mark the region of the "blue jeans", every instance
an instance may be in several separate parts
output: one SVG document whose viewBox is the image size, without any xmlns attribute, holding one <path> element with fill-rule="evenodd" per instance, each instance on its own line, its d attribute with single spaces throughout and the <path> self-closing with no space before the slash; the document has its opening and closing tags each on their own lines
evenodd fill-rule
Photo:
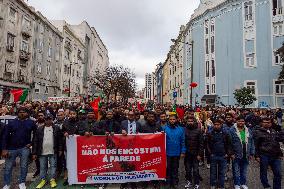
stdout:
<svg viewBox="0 0 284 189">
<path fill-rule="evenodd" d="M 26 147 L 23 148 L 15 150 L 8 150 L 8 155 L 9 153 L 8 159 L 7 157 L 5 161 L 4 176 L 4 185 L 10 185 L 11 182 L 13 165 L 14 164 L 17 157 L 21 158 L 20 159 L 20 172 L 19 183 L 25 183 L 28 170 L 28 161 L 30 153 L 30 149 Z"/>
<path fill-rule="evenodd" d="M 281 160 L 279 159 L 274 158 L 262 155 L 261 154 L 260 161 L 260 176 L 261 182 L 264 188 L 268 188 L 270 187 L 267 176 L 267 172 L 269 165 L 271 168 L 274 176 L 273 181 L 273 189 L 281 189 Z"/>
<path fill-rule="evenodd" d="M 227 162 L 225 157 L 223 156 L 221 156 L 211 155 L 210 172 L 210 186 L 217 186 L 217 183 L 219 183 L 219 187 L 224 188 L 225 173 L 226 169 Z M 218 173 L 217 171 L 218 169 Z"/>
<path fill-rule="evenodd" d="M 237 186 L 246 185 L 247 179 L 246 180 L 247 174 L 247 170 L 249 163 L 249 161 L 245 158 L 239 159 L 237 158 L 233 160 L 232 167 L 233 173 L 234 185 L 239 185 Z"/>
<path fill-rule="evenodd" d="M 51 179 L 55 179 L 56 177 L 56 173 L 57 159 L 56 155 L 50 154 L 52 155 L 43 155 L 39 157 L 40 165 L 40 178 L 46 180 L 47 176 L 48 164 L 49 161 L 50 167 L 50 177 Z"/>
</svg>

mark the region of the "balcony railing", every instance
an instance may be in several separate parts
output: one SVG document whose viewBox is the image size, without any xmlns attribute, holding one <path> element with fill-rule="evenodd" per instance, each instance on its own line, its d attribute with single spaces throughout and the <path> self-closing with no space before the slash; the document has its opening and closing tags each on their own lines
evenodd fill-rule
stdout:
<svg viewBox="0 0 284 189">
<path fill-rule="evenodd" d="M 4 80 L 11 81 L 13 80 L 13 73 L 9 72 L 5 71 L 7 72 L 4 72 L 3 77 Z"/>
<path fill-rule="evenodd" d="M 65 44 L 65 48 L 66 48 L 70 51 L 72 51 L 72 46 L 70 41 L 66 41 Z"/>
<path fill-rule="evenodd" d="M 23 60 L 28 61 L 30 59 L 30 55 L 32 55 L 28 52 L 21 50 L 20 53 L 20 59 Z"/>
<path fill-rule="evenodd" d="M 31 27 L 26 25 L 27 26 L 23 26 L 22 29 L 22 34 L 27 37 L 31 37 L 32 35 L 32 31 Z"/>
</svg>

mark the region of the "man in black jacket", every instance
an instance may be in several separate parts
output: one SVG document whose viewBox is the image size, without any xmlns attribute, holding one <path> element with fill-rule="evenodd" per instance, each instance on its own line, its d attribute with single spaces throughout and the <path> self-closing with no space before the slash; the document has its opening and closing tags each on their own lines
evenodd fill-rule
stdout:
<svg viewBox="0 0 284 189">
<path fill-rule="evenodd" d="M 204 144 L 202 131 L 198 128 L 198 124 L 193 116 L 189 116 L 186 120 L 185 135 L 185 145 L 187 150 L 185 158 L 186 160 L 186 176 L 187 182 L 185 186 L 185 188 L 189 188 L 191 187 L 192 179 L 192 174 L 193 172 L 193 176 L 194 184 L 195 184 L 194 189 L 198 189 L 199 187 L 199 180 L 200 182 L 199 175 L 199 161 L 201 160 L 204 148 L 203 149 L 203 144 Z"/>
<path fill-rule="evenodd" d="M 93 129 L 93 133 L 96 135 L 109 135 L 118 134 L 120 131 L 120 124 L 116 121 L 113 118 L 113 113 L 112 111 L 108 111 L 106 114 L 106 119 L 104 120 L 99 121 Z"/>
<path fill-rule="evenodd" d="M 214 121 L 213 131 L 212 132 L 208 134 L 208 140 L 207 147 L 211 158 L 210 169 L 210 185 L 212 188 L 216 188 L 217 183 L 219 184 L 219 188 L 223 189 L 224 187 L 225 173 L 227 161 L 226 159 L 231 156 L 232 152 L 231 141 L 229 134 L 223 131 L 222 130 L 222 124 L 223 124 L 221 120 L 218 119 Z"/>
<path fill-rule="evenodd" d="M 69 113 L 69 117 L 63 124 L 62 128 L 62 132 L 64 136 L 63 144 L 64 142 L 63 148 L 65 155 L 66 160 L 67 158 L 66 139 L 67 138 L 71 135 L 76 135 L 81 134 L 79 135 L 84 135 L 84 131 L 79 131 L 79 126 L 77 118 L 77 114 L 76 110 L 75 110 L 71 108 Z M 70 183 L 68 183 L 67 169 L 66 168 L 64 175 L 64 181 L 63 185 L 66 186 Z"/>
<path fill-rule="evenodd" d="M 267 171 L 269 166 L 270 166 L 274 175 L 273 184 L 273 189 L 281 189 L 281 159 L 283 156 L 282 151 L 281 151 L 279 142 L 284 142 L 284 135 L 283 130 L 279 132 L 276 132 L 276 131 L 272 129 L 272 121 L 270 118 L 266 117 L 261 119 L 261 127 L 256 129 L 254 134 L 255 148 L 256 160 L 261 163 L 260 164 L 260 177 L 262 184 L 264 188 L 269 188 L 271 187 L 268 181 L 267 176 Z"/>
<path fill-rule="evenodd" d="M 36 132 L 35 139 L 33 145 L 33 159 L 37 159 L 38 158 L 40 162 L 40 175 L 41 181 L 37 187 L 35 188 L 40 189 L 44 187 L 46 183 L 48 164 L 47 165 L 48 161 L 50 165 L 50 173 L 51 177 L 50 182 L 51 188 L 55 188 L 57 185 L 55 180 L 56 176 L 56 172 L 57 156 L 62 154 L 62 142 L 63 140 L 61 132 L 59 127 L 55 126 L 53 123 L 53 118 L 51 114 L 46 117 L 44 125 L 39 127 L 38 128 Z"/>
<path fill-rule="evenodd" d="M 160 125 L 159 127 L 156 121 L 155 112 L 151 111 L 149 111 L 147 117 L 147 119 L 145 125 L 142 125 L 141 128 L 141 132 L 144 133 L 153 133 L 160 132 L 161 130 Z"/>
</svg>

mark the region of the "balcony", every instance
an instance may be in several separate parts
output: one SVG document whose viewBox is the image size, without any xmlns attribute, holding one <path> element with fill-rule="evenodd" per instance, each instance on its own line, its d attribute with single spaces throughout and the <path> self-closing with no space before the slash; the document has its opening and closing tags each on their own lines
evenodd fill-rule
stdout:
<svg viewBox="0 0 284 189">
<path fill-rule="evenodd" d="M 72 51 L 72 46 L 70 41 L 65 41 L 65 48 L 69 50 L 70 51 Z"/>
<path fill-rule="evenodd" d="M 26 61 L 27 61 L 31 58 L 30 57 L 31 54 L 25 51 L 22 51 L 21 49 L 20 54 L 20 59 Z"/>
<path fill-rule="evenodd" d="M 30 26 L 26 25 L 22 27 L 22 35 L 28 38 L 32 36 L 32 30 Z"/>
<path fill-rule="evenodd" d="M 13 81 L 13 73 L 11 72 L 5 71 L 3 75 L 3 79 L 7 81 Z"/>
<path fill-rule="evenodd" d="M 18 75 L 18 82 L 22 82 L 22 83 L 26 82 L 26 77 L 23 75 Z"/>
</svg>

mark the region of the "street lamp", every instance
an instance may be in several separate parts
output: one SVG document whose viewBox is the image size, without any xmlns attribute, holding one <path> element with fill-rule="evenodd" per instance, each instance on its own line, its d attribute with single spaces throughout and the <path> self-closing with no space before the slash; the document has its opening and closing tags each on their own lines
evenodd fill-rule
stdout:
<svg viewBox="0 0 284 189">
<path fill-rule="evenodd" d="M 194 64 L 193 63 L 193 54 L 194 56 L 193 52 L 194 42 L 192 39 L 191 43 L 180 41 L 179 41 L 176 39 L 172 39 L 170 40 L 174 43 L 182 43 L 188 45 L 192 46 L 191 47 L 192 56 L 191 59 L 192 57 L 191 66 L 191 83 L 193 83 L 193 68 Z M 193 89 L 191 86 L 190 91 L 190 104 L 192 108 L 193 102 Z"/>
</svg>

